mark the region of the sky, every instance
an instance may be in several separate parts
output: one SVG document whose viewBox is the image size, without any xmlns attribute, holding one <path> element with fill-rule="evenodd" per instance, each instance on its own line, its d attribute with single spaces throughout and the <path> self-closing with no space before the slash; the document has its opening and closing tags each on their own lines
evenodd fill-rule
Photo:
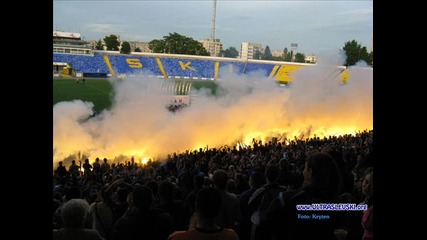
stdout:
<svg viewBox="0 0 427 240">
<path fill-rule="evenodd" d="M 291 49 L 291 44 L 295 43 L 299 45 L 295 51 L 306 55 L 327 52 L 337 53 L 348 41 L 355 40 L 369 51 L 373 37 L 373 0 L 348 1 L 344 0 L 322 1 L 247 1 L 218 0 L 216 4 L 216 14 L 215 35 L 223 44 L 223 48 L 235 47 L 239 52 L 241 42 L 261 43 L 264 48 L 268 45 L 271 51 L 278 50 L 282 51 L 286 48 Z M 161 0 L 154 1 L 142 0 L 127 1 L 121 0 L 108 1 L 96 0 L 53 0 L 53 31 L 79 32 L 84 40 L 99 40 L 110 34 L 119 34 L 122 41 L 135 41 L 148 42 L 155 39 L 161 39 L 173 32 L 198 40 L 210 38 L 212 34 L 213 24 L 213 0 L 186 1 L 182 0 L 165 1 Z"/>
</svg>

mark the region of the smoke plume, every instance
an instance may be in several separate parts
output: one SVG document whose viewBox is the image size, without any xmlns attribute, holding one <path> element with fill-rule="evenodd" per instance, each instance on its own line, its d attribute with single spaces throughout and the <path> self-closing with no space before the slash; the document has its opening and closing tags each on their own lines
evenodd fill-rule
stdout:
<svg viewBox="0 0 427 240">
<path fill-rule="evenodd" d="M 94 117 L 89 117 L 92 113 L 93 103 L 77 100 L 70 102 L 61 102 L 54 105 L 53 110 L 54 124 L 53 138 L 54 142 L 53 151 L 54 164 L 65 159 L 81 157 L 81 153 L 92 161 L 97 157 L 101 159 L 106 158 L 111 162 L 134 156 L 136 160 L 161 159 L 167 154 L 208 147 L 230 146 L 237 143 L 250 144 L 253 138 L 266 141 L 274 137 L 285 139 L 304 138 L 316 136 L 321 137 L 332 135 L 353 134 L 360 131 L 373 129 L 373 70 L 362 63 L 346 70 L 349 76 L 347 83 L 343 84 L 340 76 L 342 60 L 319 56 L 317 65 L 304 67 L 294 73 L 293 82 L 286 86 L 279 86 L 274 79 L 265 77 L 264 73 L 260 72 L 242 76 L 228 73 L 226 69 L 220 69 L 220 79 L 216 80 L 219 86 L 217 95 L 213 95 L 208 89 L 191 90 L 191 106 L 174 113 L 165 109 L 165 79 L 152 78 L 144 76 L 113 81 L 114 97 L 112 108 L 103 111 Z"/>
</svg>

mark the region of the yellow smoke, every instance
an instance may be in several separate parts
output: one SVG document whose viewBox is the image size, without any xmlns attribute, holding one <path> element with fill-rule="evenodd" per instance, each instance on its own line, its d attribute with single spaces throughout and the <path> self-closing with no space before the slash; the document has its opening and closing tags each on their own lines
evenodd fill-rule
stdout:
<svg viewBox="0 0 427 240">
<path fill-rule="evenodd" d="M 115 84 L 115 97 L 112 109 L 104 111 L 94 118 L 85 120 L 91 113 L 94 104 L 80 101 L 58 103 L 54 107 L 54 132 L 53 160 L 55 164 L 80 151 L 93 162 L 96 157 L 109 159 L 109 163 L 123 159 L 128 159 L 132 156 L 142 164 L 150 159 L 158 160 L 171 153 L 208 147 L 230 146 L 239 143 L 250 145 L 254 138 L 265 142 L 276 136 L 281 141 L 294 138 L 323 137 L 334 135 L 353 134 L 360 131 L 373 129 L 373 68 L 349 68 L 345 71 L 347 84 L 342 84 L 342 79 L 338 77 L 342 70 L 334 66 L 319 66 L 301 68 L 293 74 L 294 79 L 288 87 L 279 87 L 274 80 L 260 75 L 244 76 L 228 75 L 216 81 L 220 87 L 227 90 L 227 94 L 220 97 L 213 96 L 204 89 L 191 92 L 191 106 L 177 113 L 168 112 L 164 105 L 164 100 L 156 91 L 152 91 L 154 85 L 162 83 L 163 79 L 149 78 L 125 79 Z"/>
</svg>

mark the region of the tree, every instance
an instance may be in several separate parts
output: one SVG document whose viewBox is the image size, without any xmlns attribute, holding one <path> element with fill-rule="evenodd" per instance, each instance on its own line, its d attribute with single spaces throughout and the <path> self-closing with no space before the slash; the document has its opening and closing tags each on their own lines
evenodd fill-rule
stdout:
<svg viewBox="0 0 427 240">
<path fill-rule="evenodd" d="M 101 40 L 99 40 L 96 45 L 95 48 L 97 50 L 103 50 L 103 45 Z"/>
<path fill-rule="evenodd" d="M 200 42 L 197 41 L 192 38 L 184 36 L 175 32 L 168 35 L 169 36 L 164 36 L 162 40 L 155 39 L 149 42 L 149 48 L 152 52 L 157 53 L 185 54 L 194 55 L 209 56 L 210 54 L 203 46 Z"/>
<path fill-rule="evenodd" d="M 112 35 L 104 37 L 104 41 L 107 48 L 107 50 L 109 50 L 118 51 L 119 49 L 120 44 L 116 35 L 110 34 Z"/>
<path fill-rule="evenodd" d="M 368 52 L 366 47 L 362 47 L 357 41 L 353 40 L 351 41 L 346 42 L 343 48 L 347 57 L 346 61 L 345 66 L 350 66 L 354 65 L 361 60 L 365 61 L 368 64 L 370 64 L 370 56 Z"/>
<path fill-rule="evenodd" d="M 136 47 L 134 51 L 137 52 L 142 52 L 142 50 L 138 47 Z"/>
<path fill-rule="evenodd" d="M 283 56 L 274 56 L 273 55 L 272 60 L 277 61 L 283 61 L 283 59 L 284 61 Z"/>
<path fill-rule="evenodd" d="M 120 53 L 129 54 L 131 53 L 131 48 L 129 42 L 125 41 L 124 41 L 121 46 Z"/>
<path fill-rule="evenodd" d="M 230 47 L 225 50 L 221 50 L 221 54 L 223 57 L 236 58 L 239 54 L 239 53 L 235 47 Z"/>
<path fill-rule="evenodd" d="M 261 59 L 262 57 L 262 53 L 258 50 L 256 50 L 255 55 L 254 53 L 253 59 Z"/>
<path fill-rule="evenodd" d="M 154 53 L 163 53 L 165 52 L 166 42 L 163 40 L 156 40 L 156 39 L 149 42 L 149 49 Z"/>
<path fill-rule="evenodd" d="M 285 46 L 283 53 L 283 59 L 286 61 L 288 54 L 288 50 Z"/>
<path fill-rule="evenodd" d="M 302 53 L 296 53 L 295 58 L 295 62 L 304 63 L 305 63 L 305 55 Z"/>
<path fill-rule="evenodd" d="M 368 64 L 372 66 L 373 66 L 373 52 L 372 50 L 369 54 L 369 63 Z"/>
<path fill-rule="evenodd" d="M 285 59 L 285 61 L 290 61 L 291 63 L 293 56 L 293 50 L 291 50 L 290 53 L 287 53 Z"/>
<path fill-rule="evenodd" d="M 263 60 L 272 60 L 273 58 L 271 51 L 268 45 L 267 45 L 265 49 L 264 53 L 262 57 Z"/>
</svg>

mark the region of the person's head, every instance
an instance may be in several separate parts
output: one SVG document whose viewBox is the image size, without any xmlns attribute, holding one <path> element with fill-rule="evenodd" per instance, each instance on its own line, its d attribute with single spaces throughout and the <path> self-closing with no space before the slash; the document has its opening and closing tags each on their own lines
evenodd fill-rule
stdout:
<svg viewBox="0 0 427 240">
<path fill-rule="evenodd" d="M 255 189 L 260 187 L 265 183 L 265 179 L 264 175 L 259 172 L 255 171 L 251 173 L 249 181 L 250 186 Z"/>
<path fill-rule="evenodd" d="M 153 202 L 153 196 L 152 192 L 150 188 L 146 186 L 137 186 L 132 193 L 132 202 L 131 200 L 132 205 L 140 209 L 150 209 Z"/>
<path fill-rule="evenodd" d="M 167 180 L 164 180 L 160 182 L 158 189 L 158 195 L 164 199 L 164 200 L 169 201 L 173 200 L 174 198 L 175 187 L 173 183 L 172 183 Z"/>
<path fill-rule="evenodd" d="M 193 178 L 194 186 L 197 188 L 202 188 L 204 181 L 204 176 L 199 174 L 197 176 L 196 174 Z"/>
<path fill-rule="evenodd" d="M 265 170 L 265 175 L 266 179 L 270 182 L 276 182 L 279 176 L 280 170 L 278 165 L 272 160 L 268 162 L 266 167 Z"/>
<path fill-rule="evenodd" d="M 287 159 L 285 158 L 283 158 L 279 160 L 279 166 L 280 170 L 287 170 L 288 168 L 288 164 L 289 166 Z"/>
<path fill-rule="evenodd" d="M 203 180 L 203 187 L 207 187 L 211 186 L 211 178 L 210 180 L 209 176 L 205 176 Z"/>
<path fill-rule="evenodd" d="M 120 203 L 125 203 L 127 201 L 127 197 L 129 193 L 130 192 L 128 188 L 118 188 L 117 191 L 117 201 Z"/>
<path fill-rule="evenodd" d="M 362 193 L 366 196 L 372 196 L 373 194 L 373 167 L 368 167 L 365 172 L 365 176 L 362 183 Z"/>
<path fill-rule="evenodd" d="M 65 196 L 66 200 L 70 200 L 76 198 L 82 198 L 82 193 L 79 187 L 77 186 L 67 186 L 65 189 Z"/>
<path fill-rule="evenodd" d="M 215 171 L 213 175 L 212 180 L 214 184 L 217 188 L 221 190 L 225 190 L 227 183 L 228 177 L 228 173 L 225 171 L 220 169 Z"/>
<path fill-rule="evenodd" d="M 236 181 L 233 179 L 231 178 L 227 180 L 226 189 L 227 192 L 232 193 L 236 193 L 237 187 Z"/>
<path fill-rule="evenodd" d="M 151 189 L 153 195 L 156 196 L 157 196 L 158 192 L 158 189 L 159 187 L 157 182 L 153 180 L 151 180 L 147 182 L 146 185 L 148 187 Z"/>
<path fill-rule="evenodd" d="M 235 179 L 237 183 L 238 182 L 244 181 L 243 176 L 243 174 L 239 172 L 238 171 L 235 175 Z"/>
<path fill-rule="evenodd" d="M 54 197 L 53 200 L 52 216 L 54 217 L 57 210 L 60 206 L 61 206 L 62 202 Z"/>
<path fill-rule="evenodd" d="M 196 213 L 201 217 L 209 219 L 213 219 L 218 216 L 221 210 L 222 205 L 223 201 L 221 192 L 217 189 L 212 187 L 208 187 L 206 188 L 202 188 L 198 193 L 196 197 L 196 204 L 195 202 Z"/>
<path fill-rule="evenodd" d="M 190 163 L 188 162 L 189 161 L 185 162 L 184 166 L 185 170 L 189 171 L 191 168 L 192 167 Z"/>
<path fill-rule="evenodd" d="M 329 154 L 320 152 L 316 152 L 309 154 L 306 160 L 305 165 L 303 172 L 304 178 L 304 186 L 309 186 L 317 190 L 333 195 L 338 194 L 340 189 L 342 180 L 339 170 L 335 161 Z"/>
<path fill-rule="evenodd" d="M 62 205 L 61 210 L 61 216 L 63 224 L 64 227 L 73 228 L 85 228 L 85 226 L 87 226 L 89 219 L 91 219 L 92 218 L 88 217 L 89 213 L 89 205 L 85 200 L 74 198 L 76 199 L 71 199 Z"/>
</svg>

